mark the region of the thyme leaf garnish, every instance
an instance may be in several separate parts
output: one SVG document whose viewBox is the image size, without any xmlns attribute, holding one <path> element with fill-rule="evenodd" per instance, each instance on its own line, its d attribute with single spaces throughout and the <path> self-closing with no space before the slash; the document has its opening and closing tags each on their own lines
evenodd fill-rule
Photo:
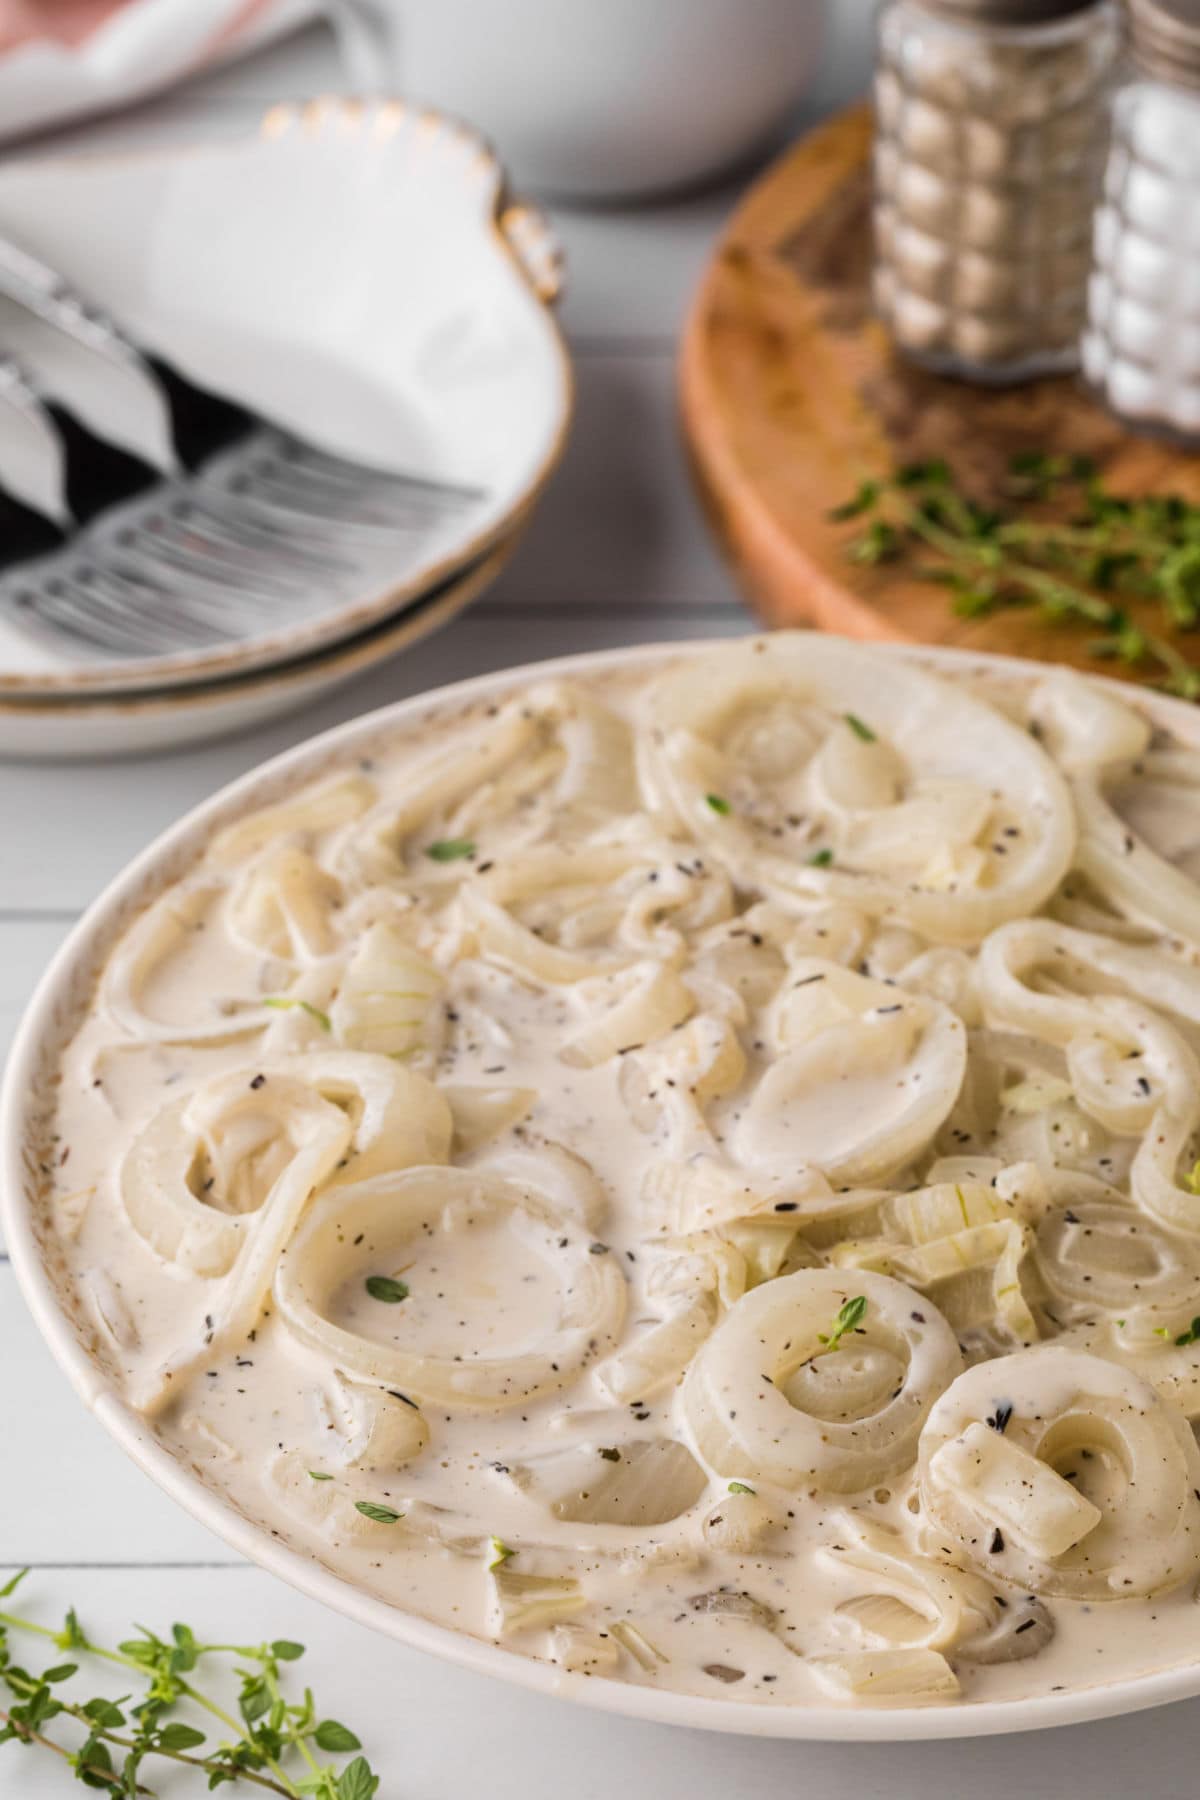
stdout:
<svg viewBox="0 0 1200 1800">
<path fill-rule="evenodd" d="M 1129 496 L 1110 492 L 1089 460 L 1034 451 L 1011 458 L 999 505 L 986 504 L 966 490 L 944 460 L 914 463 L 861 483 L 855 494 L 829 514 L 832 520 L 860 522 L 845 550 L 852 561 L 864 566 L 904 562 L 916 576 L 947 587 L 953 611 L 962 619 L 982 618 L 1009 607 L 1034 608 L 1045 621 L 1078 623 L 1094 631 L 1089 654 L 1145 671 L 1162 689 L 1188 700 L 1200 700 L 1200 670 L 1167 633 L 1188 633 L 1200 628 L 1200 505 L 1176 494 Z"/>
</svg>

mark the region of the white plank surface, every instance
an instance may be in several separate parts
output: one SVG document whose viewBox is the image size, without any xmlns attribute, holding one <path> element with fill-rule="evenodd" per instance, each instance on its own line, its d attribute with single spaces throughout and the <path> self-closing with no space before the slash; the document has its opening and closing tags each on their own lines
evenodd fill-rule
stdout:
<svg viewBox="0 0 1200 1800">
<path fill-rule="evenodd" d="M 383 1799 L 606 1800 L 614 1791 L 632 1800 L 791 1800 L 796 1793 L 828 1800 L 1009 1799 L 1015 1789 L 1033 1800 L 1121 1800 L 1147 1788 L 1168 1796 L 1192 1791 L 1200 1704 L 1040 1737 L 933 1746 L 836 1748 L 715 1739 L 607 1718 L 453 1671 L 334 1618 L 241 1561 L 165 1499 L 91 1422 L 52 1362 L 21 1303 L 12 1269 L 0 1260 L 1 1477 L 0 1564 L 36 1564 L 30 1596 L 56 1614 L 73 1601 L 96 1632 L 117 1638 L 136 1617 L 161 1625 L 181 1616 L 224 1637 L 294 1636 L 312 1645 L 312 1676 L 328 1709 L 358 1727 L 384 1776 Z M 127 859 L 184 810 L 265 757 L 345 718 L 430 686 L 511 663 L 620 643 L 743 631 L 749 624 L 703 529 L 679 455 L 674 404 L 674 340 L 696 278 L 737 185 L 632 212 L 554 213 L 572 269 L 564 316 L 577 358 L 580 403 L 568 456 L 513 564 L 485 601 L 443 633 L 304 714 L 240 738 L 144 762 L 0 767 L 0 1051 L 40 970 L 74 917 Z M 247 129 L 263 104 L 336 86 L 328 41 L 319 31 L 107 127 L 94 127 L 76 141 L 147 145 Z M 831 0 L 835 27 L 822 71 L 797 123 L 819 116 L 863 85 L 871 7 L 863 0 Z M 77 1789 L 30 1754 L 0 1747 L 0 1800 L 46 1800 Z M 163 1795 L 193 1792 L 166 1781 Z"/>
</svg>

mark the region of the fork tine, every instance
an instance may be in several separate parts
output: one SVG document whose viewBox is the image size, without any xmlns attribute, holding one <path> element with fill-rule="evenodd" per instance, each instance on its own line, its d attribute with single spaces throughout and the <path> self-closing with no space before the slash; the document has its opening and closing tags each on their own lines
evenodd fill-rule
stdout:
<svg viewBox="0 0 1200 1800">
<path fill-rule="evenodd" d="M 468 504 L 486 499 L 486 489 L 471 484 L 434 480 L 411 475 L 400 476 L 388 471 L 373 469 L 367 472 L 383 483 L 399 485 L 405 489 Z M 310 466 L 334 480 L 347 479 L 363 473 L 358 466 L 288 435 L 281 440 L 283 449 L 289 459 L 296 464 Z"/>
<path fill-rule="evenodd" d="M 148 531 L 169 538 L 177 534 L 213 542 L 218 548 L 275 561 L 276 565 L 295 569 L 310 580 L 314 575 L 331 579 L 353 575 L 356 567 L 351 560 L 321 555 L 313 545 L 301 552 L 290 538 L 231 512 L 223 512 L 197 490 L 184 491 L 172 504 L 147 516 L 143 527 Z"/>
<path fill-rule="evenodd" d="M 94 657 L 151 658 L 252 638 L 288 619 L 303 620 L 377 587 L 384 572 L 400 583 L 451 541 L 450 527 L 486 500 L 485 491 L 462 483 L 425 480 L 358 465 L 295 438 L 235 402 L 202 388 L 164 359 L 131 344 L 116 325 L 44 266 L 0 237 L 0 292 L 111 362 L 144 373 L 168 411 L 177 461 L 165 481 L 151 465 L 95 434 L 66 399 L 43 394 L 35 381 L 21 403 L 46 427 L 70 513 L 83 528 L 65 547 L 62 531 L 0 485 L 0 610 L 30 633 Z M 0 403 L 18 404 L 16 393 L 5 395 L 6 361 L 0 356 Z"/>
</svg>

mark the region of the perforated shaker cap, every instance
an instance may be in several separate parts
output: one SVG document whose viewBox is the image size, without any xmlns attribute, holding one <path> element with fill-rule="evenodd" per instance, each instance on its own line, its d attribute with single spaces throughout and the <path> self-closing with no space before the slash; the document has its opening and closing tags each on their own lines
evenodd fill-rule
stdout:
<svg viewBox="0 0 1200 1800">
<path fill-rule="evenodd" d="M 1137 65 L 1148 74 L 1200 90 L 1200 0 L 1129 0 L 1128 11 L 1130 43 Z"/>
<path fill-rule="evenodd" d="M 1021 27 L 1054 22 L 1098 5 L 1102 0 L 923 0 L 930 11 L 968 23 Z"/>
</svg>

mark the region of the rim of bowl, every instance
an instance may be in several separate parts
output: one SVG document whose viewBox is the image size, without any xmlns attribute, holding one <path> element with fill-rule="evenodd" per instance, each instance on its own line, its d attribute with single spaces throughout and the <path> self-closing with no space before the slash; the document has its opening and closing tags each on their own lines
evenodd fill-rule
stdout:
<svg viewBox="0 0 1200 1800">
<path fill-rule="evenodd" d="M 715 637 L 581 653 L 492 672 L 415 695 L 344 723 L 259 765 L 193 808 L 136 856 L 84 911 L 44 972 L 17 1030 L 0 1093 L 0 1222 L 20 1288 L 51 1353 L 91 1412 L 131 1459 L 186 1511 L 248 1559 L 317 1601 L 412 1648 L 521 1687 L 632 1718 L 733 1734 L 795 1740 L 901 1742 L 1026 1732 L 1139 1711 L 1200 1694 L 1200 1661 L 1065 1692 L 1013 1700 L 909 1708 L 779 1707 L 696 1696 L 563 1671 L 557 1666 L 410 1614 L 381 1600 L 241 1515 L 223 1494 L 202 1482 L 160 1443 L 77 1339 L 40 1252 L 26 1198 L 23 1155 L 33 1124 L 38 1062 L 48 1041 L 64 1046 L 82 1014 L 78 998 L 57 1027 L 53 1015 L 84 966 L 97 966 L 96 943 L 108 950 L 125 923 L 127 910 L 165 882 L 164 866 L 201 854 L 213 828 L 253 806 L 261 789 L 298 781 L 386 729 L 402 731 L 432 711 L 471 703 L 536 679 L 626 667 L 634 671 L 717 647 L 731 639 Z M 1026 659 L 938 646 L 872 644 L 869 653 L 957 669 L 1046 675 L 1052 666 Z M 1104 677 L 1089 678 L 1133 702 L 1200 748 L 1200 714 L 1187 703 Z"/>
</svg>

